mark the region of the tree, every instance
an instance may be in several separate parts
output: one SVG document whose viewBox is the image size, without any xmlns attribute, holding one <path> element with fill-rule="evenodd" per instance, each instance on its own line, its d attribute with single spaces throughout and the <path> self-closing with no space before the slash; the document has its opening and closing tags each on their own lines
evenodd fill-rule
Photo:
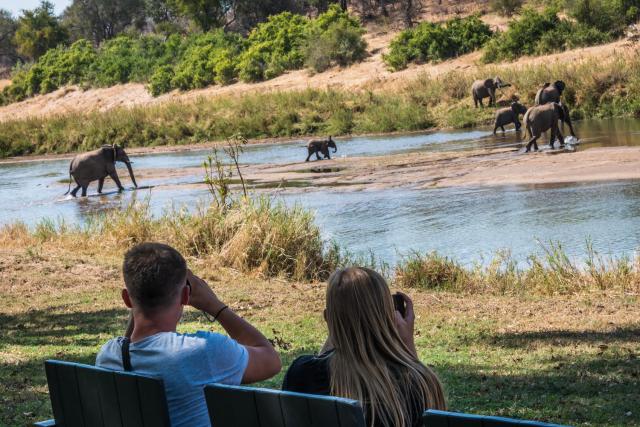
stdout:
<svg viewBox="0 0 640 427">
<path fill-rule="evenodd" d="M 13 40 L 17 29 L 17 21 L 12 16 L 10 12 L 5 10 L 0 9 L 0 65 L 12 65 L 17 61 L 18 57 L 15 45 Z"/>
<path fill-rule="evenodd" d="M 217 27 L 223 26 L 226 22 L 226 16 L 235 1 L 213 0 L 171 0 L 176 9 L 185 16 L 191 19 L 205 32 Z"/>
<path fill-rule="evenodd" d="M 74 39 L 85 38 L 97 45 L 103 41 L 114 37 L 131 26 L 140 29 L 145 25 L 146 15 L 146 6 L 144 0 L 73 0 L 72 4 L 65 10 L 63 17 L 64 23 L 70 30 Z"/>
<path fill-rule="evenodd" d="M 48 50 L 62 44 L 66 43 L 68 39 L 68 34 L 64 27 L 62 27 L 58 19 L 54 14 L 54 8 L 53 4 L 47 1 L 42 1 L 41 5 L 32 11 L 27 10 L 23 12 L 23 16 L 18 19 L 18 26 L 14 37 L 14 41 L 18 53 L 29 59 L 36 59 L 42 55 Z"/>
</svg>

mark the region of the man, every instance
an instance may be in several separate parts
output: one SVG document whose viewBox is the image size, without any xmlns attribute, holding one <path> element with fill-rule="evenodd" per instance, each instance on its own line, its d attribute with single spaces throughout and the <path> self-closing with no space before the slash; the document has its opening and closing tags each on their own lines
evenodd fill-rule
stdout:
<svg viewBox="0 0 640 427">
<path fill-rule="evenodd" d="M 137 373 L 161 377 L 164 381 L 172 426 L 210 426 L 203 389 L 204 385 L 216 382 L 230 384 L 250 383 L 267 379 L 277 374 L 281 368 L 280 358 L 265 336 L 221 302 L 206 282 L 192 274 L 187 268 L 184 258 L 174 249 L 167 245 L 156 243 L 143 243 L 126 252 L 123 264 L 123 274 L 126 287 L 122 291 L 122 298 L 126 306 L 131 309 L 131 320 L 126 336 L 112 339 L 103 346 L 96 359 L 96 366 L 116 370 L 131 370 Z M 176 327 L 182 315 L 184 305 L 190 305 L 207 313 L 220 323 L 229 336 L 205 331 L 188 334 L 176 334 Z"/>
</svg>

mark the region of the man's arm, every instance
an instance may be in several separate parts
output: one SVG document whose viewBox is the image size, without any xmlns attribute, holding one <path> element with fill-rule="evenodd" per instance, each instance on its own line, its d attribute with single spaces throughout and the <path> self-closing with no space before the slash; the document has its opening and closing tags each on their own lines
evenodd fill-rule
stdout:
<svg viewBox="0 0 640 427">
<path fill-rule="evenodd" d="M 188 304 L 213 316 L 218 315 L 217 319 L 228 334 L 232 338 L 242 345 L 247 349 L 249 358 L 247 367 L 242 378 L 242 384 L 252 383 L 270 378 L 280 372 L 281 368 L 280 357 L 266 337 L 254 327 L 235 313 L 229 308 L 224 308 L 225 304 L 221 302 L 206 282 L 195 275 L 189 270 L 187 274 L 187 279 L 191 286 L 191 296 Z"/>
</svg>

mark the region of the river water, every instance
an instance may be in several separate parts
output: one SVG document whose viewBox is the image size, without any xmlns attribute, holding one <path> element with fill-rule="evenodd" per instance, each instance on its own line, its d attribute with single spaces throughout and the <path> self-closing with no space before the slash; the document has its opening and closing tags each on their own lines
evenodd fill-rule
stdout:
<svg viewBox="0 0 640 427">
<path fill-rule="evenodd" d="M 541 242 L 559 241 L 570 255 L 579 259 L 585 256 L 587 238 L 604 255 L 633 256 L 640 245 L 640 180 L 602 183 L 577 183 L 558 185 L 509 186 L 485 188 L 459 188 L 333 192 L 328 188 L 302 189 L 298 192 L 277 194 L 288 204 L 299 203 L 315 211 L 316 219 L 325 237 L 335 239 L 344 247 L 357 254 L 372 253 L 390 263 L 412 250 L 435 250 L 464 262 L 485 261 L 497 250 L 508 249 L 516 259 L 524 261 L 529 254 L 541 251 Z M 203 179 L 197 175 L 138 183 L 153 188 L 117 193 L 112 192 L 114 185 L 109 179 L 105 184 L 105 196 L 95 196 L 96 184 L 90 186 L 88 198 L 64 199 L 69 160 L 0 163 L 0 225 L 20 220 L 32 225 L 45 217 L 73 224 L 85 221 L 89 216 L 106 209 L 112 209 L 134 200 L 147 200 L 156 214 L 171 206 L 191 208 L 208 199 L 207 191 L 190 185 Z M 362 137 L 339 140 L 337 156 L 380 155 L 399 152 L 467 150 L 483 147 L 515 147 L 521 143 L 514 132 L 493 136 L 488 129 L 379 137 Z M 640 145 L 640 120 L 612 118 L 612 120 L 576 122 L 576 130 L 582 141 L 581 150 L 599 146 Z M 249 146 L 240 160 L 246 163 L 288 163 L 305 160 L 305 142 Z M 207 154 L 206 150 L 185 152 L 131 156 L 135 169 L 172 169 L 200 166 Z M 119 172 L 121 176 L 128 176 L 123 166 Z"/>
</svg>

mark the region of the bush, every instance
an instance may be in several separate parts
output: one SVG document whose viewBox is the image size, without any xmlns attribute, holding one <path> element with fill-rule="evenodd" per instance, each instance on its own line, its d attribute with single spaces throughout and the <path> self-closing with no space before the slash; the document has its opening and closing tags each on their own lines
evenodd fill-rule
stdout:
<svg viewBox="0 0 640 427">
<path fill-rule="evenodd" d="M 473 51 L 483 46 L 491 38 L 492 33 L 489 27 L 475 15 L 465 18 L 455 18 L 443 24 L 436 24 L 429 22 L 424 22 L 413 28 L 402 31 L 390 44 L 390 52 L 382 57 L 392 70 L 399 70 L 405 68 L 411 62 L 421 63 L 446 59 Z"/>
<path fill-rule="evenodd" d="M 570 15 L 579 23 L 615 37 L 621 35 L 625 25 L 631 24 L 637 20 L 639 16 L 640 0 L 566 0 L 566 7 Z"/>
<path fill-rule="evenodd" d="M 327 12 L 319 16 L 316 20 L 312 21 L 307 38 L 305 50 L 305 64 L 316 72 L 320 72 L 325 70 L 335 63 L 341 66 L 346 66 L 366 58 L 366 43 L 362 37 L 365 32 L 358 21 L 340 9 L 337 5 L 333 5 Z"/>
<path fill-rule="evenodd" d="M 520 19 L 511 21 L 507 30 L 499 34 L 486 44 L 483 55 L 483 62 L 495 62 L 501 60 L 512 60 L 524 55 L 539 55 L 584 46 L 602 43 L 610 40 L 610 36 L 593 27 L 558 17 L 557 10 L 553 8 L 548 8 L 541 12 L 531 9 L 525 9 Z"/>
<path fill-rule="evenodd" d="M 154 97 L 164 93 L 168 92 L 173 88 L 171 83 L 174 76 L 173 67 L 168 65 L 158 67 L 150 79 L 149 88 L 150 92 Z"/>
<path fill-rule="evenodd" d="M 285 70 L 302 68 L 304 61 L 303 48 L 306 42 L 306 35 L 309 25 L 309 20 L 305 17 L 287 12 L 270 16 L 266 22 L 260 24 L 252 30 L 248 37 L 249 48 L 242 55 L 239 62 L 239 76 L 244 81 L 253 82 L 275 77 Z"/>
<path fill-rule="evenodd" d="M 243 41 L 239 36 L 223 32 L 221 29 L 197 37 L 189 43 L 181 59 L 174 68 L 175 75 L 172 81 L 172 87 L 186 90 L 205 87 L 214 83 L 217 79 L 226 83 L 235 78 L 236 59 L 243 48 Z M 222 76 L 218 79 L 217 72 L 222 72 Z"/>
</svg>

